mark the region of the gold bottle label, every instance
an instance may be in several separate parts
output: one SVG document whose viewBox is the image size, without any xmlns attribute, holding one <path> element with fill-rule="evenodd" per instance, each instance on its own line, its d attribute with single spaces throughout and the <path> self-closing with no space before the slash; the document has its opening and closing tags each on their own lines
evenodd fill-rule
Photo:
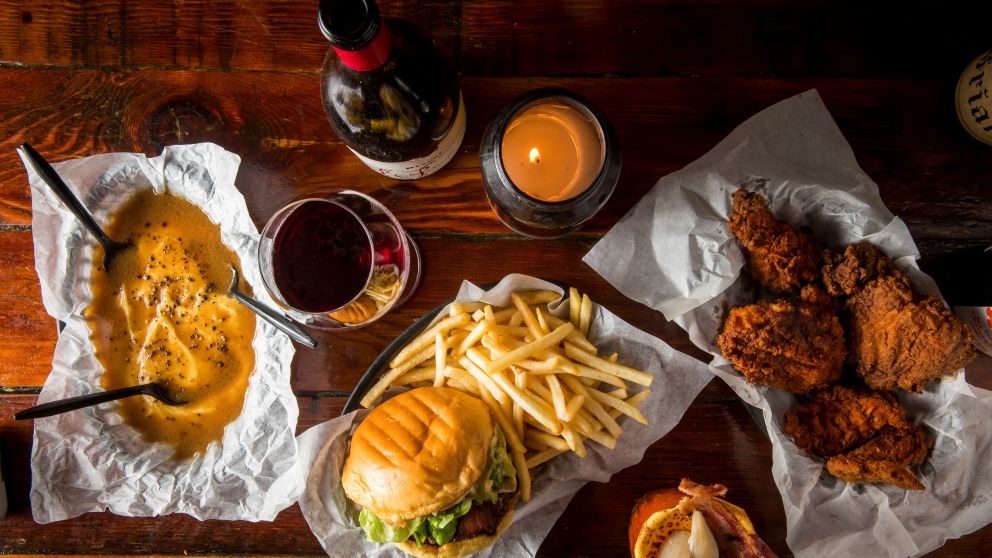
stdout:
<svg viewBox="0 0 992 558">
<path fill-rule="evenodd" d="M 965 70 L 958 81 L 956 89 L 956 105 L 958 117 L 961 123 L 968 132 L 981 142 L 992 145 L 992 98 L 990 98 L 989 88 L 992 83 L 992 49 L 977 57 Z"/>
</svg>

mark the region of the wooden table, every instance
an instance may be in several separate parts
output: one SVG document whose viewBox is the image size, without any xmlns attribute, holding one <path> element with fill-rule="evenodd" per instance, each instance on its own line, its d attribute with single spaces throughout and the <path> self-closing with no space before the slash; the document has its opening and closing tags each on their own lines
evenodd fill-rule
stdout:
<svg viewBox="0 0 992 558">
<path fill-rule="evenodd" d="M 31 423 L 13 423 L 12 412 L 33 405 L 49 370 L 56 334 L 54 322 L 43 310 L 33 264 L 29 189 L 13 147 L 27 140 L 53 161 L 113 151 L 159 153 L 164 145 L 212 140 L 243 158 L 237 181 L 257 225 L 292 198 L 325 187 L 351 187 L 370 193 L 392 208 L 421 245 L 426 275 L 414 299 L 380 323 L 364 330 L 321 337 L 321 350 L 297 352 L 292 381 L 300 406 L 299 431 L 336 416 L 356 379 L 388 341 L 420 315 L 453 294 L 463 278 L 483 283 L 517 271 L 560 280 L 581 288 L 627 321 L 702 359 L 681 330 L 654 311 L 622 297 L 579 259 L 661 177 L 698 158 L 748 116 L 785 97 L 816 87 L 891 210 L 906 221 L 923 253 L 922 268 L 936 271 L 945 256 L 992 241 L 992 150 L 967 136 L 953 114 L 952 86 L 968 61 L 990 46 L 976 7 L 918 8 L 901 3 L 897 9 L 861 2 L 765 0 L 496 2 L 441 0 L 430 2 L 382 1 L 385 14 L 404 16 L 428 28 L 457 62 L 470 125 L 460 152 L 444 171 L 418 182 L 395 182 L 369 171 L 334 136 L 321 110 L 318 71 L 328 45 L 316 30 L 316 2 L 93 0 L 86 2 L 0 2 L 0 321 L 0 450 L 11 510 L 0 524 L 0 553 L 120 555 L 323 555 L 295 505 L 271 523 L 199 522 L 180 515 L 144 520 L 97 513 L 41 527 L 32 521 L 28 502 Z M 482 131 L 501 106 L 520 93 L 541 86 L 563 86 L 586 95 L 603 108 L 618 129 L 625 165 L 616 194 L 588 227 L 559 241 L 530 241 L 506 230 L 487 206 L 481 182 L 478 151 Z M 643 461 L 604 484 L 589 484 L 577 496 L 541 548 L 546 556 L 624 556 L 628 512 L 639 495 L 652 488 L 674 486 L 682 476 L 731 486 L 730 500 L 746 508 L 770 547 L 787 556 L 782 503 L 770 476 L 770 446 L 743 405 L 718 379 L 706 388 L 671 434 L 647 450 Z M 942 547 L 937 556 L 986 556 L 992 543 L 991 527 Z M 966 371 L 971 382 L 992 388 L 992 358 L 981 356 Z"/>
</svg>

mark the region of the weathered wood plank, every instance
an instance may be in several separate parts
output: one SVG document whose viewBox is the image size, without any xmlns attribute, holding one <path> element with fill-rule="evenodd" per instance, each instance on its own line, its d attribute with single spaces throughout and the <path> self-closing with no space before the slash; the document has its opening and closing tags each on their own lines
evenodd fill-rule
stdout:
<svg viewBox="0 0 992 558">
<path fill-rule="evenodd" d="M 34 266 L 32 240 L 28 231 L 0 231 L 0 281 L 4 287 L 0 289 L 0 363 L 0 386 L 28 386 L 41 385 L 51 368 L 52 355 L 57 336 L 56 321 L 45 313 L 41 300 L 40 288 Z"/>
<path fill-rule="evenodd" d="M 462 81 L 469 113 L 469 129 L 460 153 L 448 167 L 428 180 L 401 184 L 368 170 L 333 135 L 320 107 L 316 75 L 158 71 L 117 72 L 0 69 L 0 84 L 10 92 L 0 100 L 0 160 L 0 223 L 25 224 L 31 219 L 26 176 L 13 148 L 27 140 L 53 161 L 112 151 L 135 151 L 157 154 L 164 145 L 212 140 L 244 158 L 237 185 L 245 192 L 251 214 L 259 224 L 290 199 L 322 189 L 347 186 L 378 195 L 412 231 L 508 234 L 488 206 L 482 187 L 477 148 L 485 126 L 505 102 L 534 87 L 561 86 L 580 91 L 602 106 L 617 128 L 623 148 L 624 167 L 616 194 L 583 232 L 604 232 L 653 186 L 657 179 L 700 157 L 744 119 L 779 100 L 816 86 L 852 144 L 864 170 L 880 184 L 882 195 L 893 211 L 908 221 L 919 237 L 992 240 L 992 197 L 987 194 L 992 167 L 987 148 L 967 136 L 957 123 L 943 84 L 876 81 L 654 78 L 577 79 L 473 78 Z"/>
<path fill-rule="evenodd" d="M 795 3 L 782 0 L 753 0 L 746 2 L 668 0 L 663 2 L 574 0 L 554 2 L 440 0 L 424 3 L 405 0 L 381 1 L 384 14 L 405 17 L 428 29 L 455 60 L 461 72 L 468 75 L 704 75 L 739 76 L 947 78 L 960 72 L 971 58 L 987 48 L 980 32 L 968 32 L 970 2 L 955 2 L 938 9 L 927 3 L 902 3 L 897 10 L 884 3 L 868 5 L 847 0 Z M 318 70 L 328 46 L 315 25 L 317 3 L 280 0 L 265 2 L 191 0 L 177 4 L 147 1 L 95 0 L 82 5 L 66 1 L 40 5 L 10 0 L 0 3 L 0 62 L 41 66 L 134 67 L 304 71 Z"/>
</svg>

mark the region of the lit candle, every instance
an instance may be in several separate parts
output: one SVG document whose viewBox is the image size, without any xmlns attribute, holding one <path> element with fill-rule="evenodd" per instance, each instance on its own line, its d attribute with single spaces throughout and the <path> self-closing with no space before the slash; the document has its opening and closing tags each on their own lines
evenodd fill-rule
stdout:
<svg viewBox="0 0 992 558">
<path fill-rule="evenodd" d="M 595 215 L 611 195 L 618 181 L 622 162 L 619 144 L 615 132 L 603 113 L 581 96 L 562 89 L 544 89 L 530 92 L 506 105 L 487 127 L 480 149 L 482 176 L 487 197 L 498 218 L 510 228 L 522 234 L 537 238 L 556 238 L 576 230 Z"/>
<path fill-rule="evenodd" d="M 513 117 L 502 139 L 502 161 L 509 179 L 524 193 L 539 200 L 553 202 L 571 199 L 586 191 L 595 181 L 604 163 L 604 141 L 598 124 L 594 118 L 580 107 L 553 100 L 534 104 Z"/>
</svg>

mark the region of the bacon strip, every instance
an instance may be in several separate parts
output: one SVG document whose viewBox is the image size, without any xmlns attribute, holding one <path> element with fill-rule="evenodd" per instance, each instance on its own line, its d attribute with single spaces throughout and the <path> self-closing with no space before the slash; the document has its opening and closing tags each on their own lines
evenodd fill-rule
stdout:
<svg viewBox="0 0 992 558">
<path fill-rule="evenodd" d="M 727 487 L 718 484 L 709 486 L 698 484 L 688 479 L 682 479 L 678 490 L 688 495 L 680 501 L 679 508 L 684 513 L 690 514 L 696 510 L 700 511 L 706 520 L 707 525 L 714 534 L 722 556 L 733 558 L 777 558 L 777 556 L 759 536 L 747 533 L 740 521 L 725 507 L 713 499 L 726 495 Z"/>
</svg>

